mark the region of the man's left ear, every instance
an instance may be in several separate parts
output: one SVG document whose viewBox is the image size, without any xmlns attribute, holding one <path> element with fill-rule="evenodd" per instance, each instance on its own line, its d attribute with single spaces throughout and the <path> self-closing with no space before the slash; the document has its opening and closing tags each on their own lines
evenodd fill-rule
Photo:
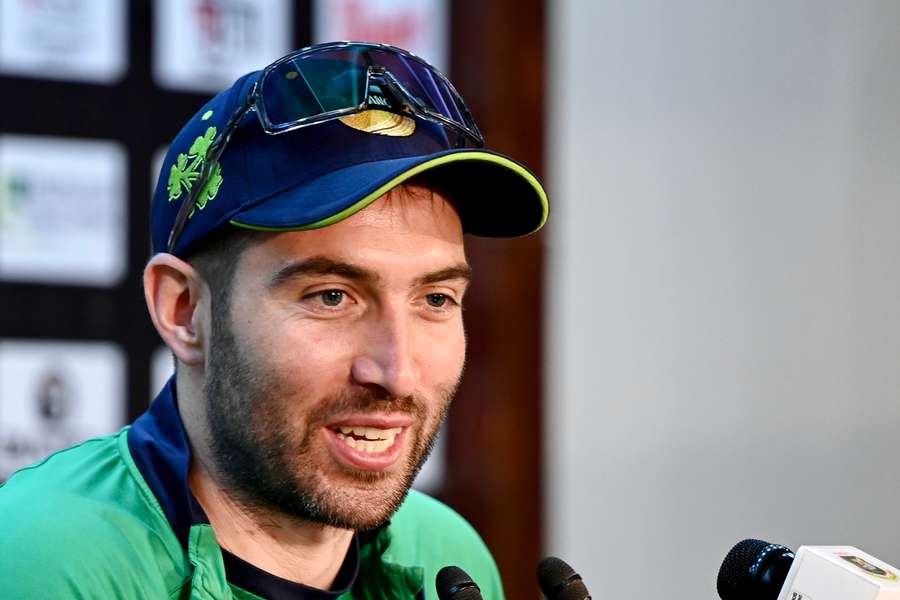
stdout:
<svg viewBox="0 0 900 600">
<path fill-rule="evenodd" d="M 159 334 L 178 359 L 186 365 L 199 366 L 204 365 L 204 348 L 205 344 L 203 310 L 208 307 L 201 299 L 208 296 L 208 288 L 199 274 L 190 264 L 171 254 L 159 253 L 152 257 L 145 268 L 143 278 L 145 299 L 153 323 Z"/>
</svg>

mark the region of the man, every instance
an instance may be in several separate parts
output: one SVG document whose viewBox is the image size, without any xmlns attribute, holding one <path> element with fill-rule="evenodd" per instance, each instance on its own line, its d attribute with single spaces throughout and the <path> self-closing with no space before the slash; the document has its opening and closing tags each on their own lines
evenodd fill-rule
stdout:
<svg viewBox="0 0 900 600">
<path fill-rule="evenodd" d="M 16 473 L 0 491 L 2 597 L 153 598 L 434 598 L 435 573 L 445 565 L 460 565 L 481 585 L 485 598 L 502 598 L 500 580 L 489 552 L 471 527 L 447 507 L 409 488 L 435 437 L 463 371 L 465 344 L 461 308 L 470 273 L 463 247 L 463 232 L 492 236 L 523 235 L 541 228 L 547 216 L 546 197 L 538 181 L 519 164 L 484 150 L 477 127 L 453 87 L 429 65 L 399 49 L 371 44 L 328 44 L 302 50 L 242 78 L 203 107 L 183 128 L 169 149 L 150 212 L 154 253 L 145 270 L 144 290 L 151 319 L 176 359 L 176 373 L 145 414 L 117 435 L 90 440 Z"/>
</svg>

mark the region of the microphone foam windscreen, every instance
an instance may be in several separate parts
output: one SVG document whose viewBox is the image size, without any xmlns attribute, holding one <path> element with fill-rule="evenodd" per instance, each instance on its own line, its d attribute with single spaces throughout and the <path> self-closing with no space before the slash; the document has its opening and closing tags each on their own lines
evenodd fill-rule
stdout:
<svg viewBox="0 0 900 600">
<path fill-rule="evenodd" d="M 749 575 L 754 565 L 767 548 L 773 545 L 766 541 L 754 539 L 746 539 L 739 542 L 729 551 L 722 563 L 717 578 L 717 592 L 722 600 L 730 600 L 741 596 L 737 596 L 743 586 L 745 580 Z"/>
<path fill-rule="evenodd" d="M 549 600 L 582 600 L 589 597 L 587 589 L 580 577 L 567 563 L 556 557 L 551 556 L 541 560 L 538 566 L 537 575 L 539 585 L 545 597 Z"/>
<path fill-rule="evenodd" d="M 461 568 L 454 566 L 446 566 L 437 573 L 436 580 L 436 586 L 440 600 L 481 600 L 482 596 L 478 587 L 467 573 Z"/>
</svg>

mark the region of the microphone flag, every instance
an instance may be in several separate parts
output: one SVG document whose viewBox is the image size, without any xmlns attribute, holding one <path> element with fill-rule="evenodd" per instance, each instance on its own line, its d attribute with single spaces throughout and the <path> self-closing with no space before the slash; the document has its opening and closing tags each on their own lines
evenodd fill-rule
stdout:
<svg viewBox="0 0 900 600">
<path fill-rule="evenodd" d="M 777 600 L 900 600 L 900 570 L 854 547 L 846 546 L 801 546 L 797 552 Z"/>
</svg>

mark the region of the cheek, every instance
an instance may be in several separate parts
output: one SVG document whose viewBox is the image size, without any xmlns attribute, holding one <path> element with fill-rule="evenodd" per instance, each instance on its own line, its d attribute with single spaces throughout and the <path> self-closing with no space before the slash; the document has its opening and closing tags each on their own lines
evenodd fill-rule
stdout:
<svg viewBox="0 0 900 600">
<path fill-rule="evenodd" d="M 320 328 L 295 324 L 283 323 L 283 324 L 255 337 L 257 353 L 273 374 L 294 387 L 300 387 L 315 394 L 320 386 L 326 386 L 346 380 L 353 350 L 344 333 L 334 330 L 324 331 Z"/>
<path fill-rule="evenodd" d="M 461 374 L 465 360 L 466 346 L 466 340 L 461 321 L 457 324 L 449 324 L 445 327 L 429 329 L 420 338 L 416 351 L 419 370 L 428 386 L 446 388 L 454 386 Z"/>
</svg>

